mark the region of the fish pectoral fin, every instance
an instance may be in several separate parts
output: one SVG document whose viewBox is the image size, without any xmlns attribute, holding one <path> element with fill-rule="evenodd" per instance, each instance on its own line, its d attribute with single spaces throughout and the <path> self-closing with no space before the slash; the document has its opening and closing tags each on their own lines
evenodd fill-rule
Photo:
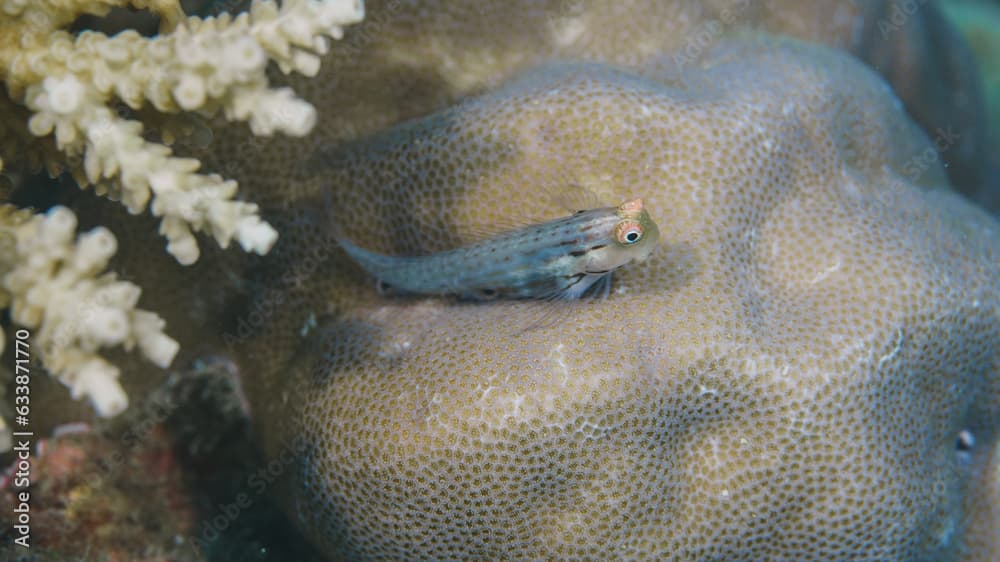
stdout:
<svg viewBox="0 0 1000 562">
<path fill-rule="evenodd" d="M 608 273 L 595 278 L 585 273 L 580 273 L 567 278 L 568 283 L 553 283 L 552 291 L 540 297 L 537 305 L 537 316 L 530 319 L 528 323 L 519 328 L 518 335 L 539 329 L 553 327 L 565 321 L 583 307 L 589 304 L 590 297 L 606 298 L 610 292 L 611 274 Z"/>
</svg>

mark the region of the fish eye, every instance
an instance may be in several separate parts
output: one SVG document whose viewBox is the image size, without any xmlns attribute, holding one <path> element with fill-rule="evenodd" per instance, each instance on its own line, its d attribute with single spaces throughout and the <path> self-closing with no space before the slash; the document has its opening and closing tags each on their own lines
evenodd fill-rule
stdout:
<svg viewBox="0 0 1000 562">
<path fill-rule="evenodd" d="M 623 221 L 617 225 L 615 234 L 617 242 L 624 245 L 631 245 L 637 243 L 642 239 L 644 232 L 643 228 L 638 222 L 630 221 Z"/>
</svg>

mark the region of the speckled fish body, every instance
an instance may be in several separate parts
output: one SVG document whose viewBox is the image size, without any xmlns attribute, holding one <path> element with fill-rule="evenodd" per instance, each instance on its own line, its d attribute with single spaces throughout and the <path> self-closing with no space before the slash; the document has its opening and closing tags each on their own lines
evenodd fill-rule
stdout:
<svg viewBox="0 0 1000 562">
<path fill-rule="evenodd" d="M 477 300 L 500 298 L 529 299 L 578 298 L 598 282 L 608 282 L 610 273 L 628 263 L 645 259 L 655 246 L 659 231 L 638 198 L 617 206 L 580 211 L 573 215 L 512 230 L 456 249 L 423 256 L 390 256 L 366 250 L 345 239 L 339 240 L 346 252 L 369 273 L 394 290 L 417 294 L 454 295 Z"/>
</svg>

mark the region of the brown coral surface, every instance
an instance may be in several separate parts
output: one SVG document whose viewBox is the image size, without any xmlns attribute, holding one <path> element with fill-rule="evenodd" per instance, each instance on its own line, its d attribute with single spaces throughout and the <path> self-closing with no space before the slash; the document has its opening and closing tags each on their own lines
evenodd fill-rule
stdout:
<svg viewBox="0 0 1000 562">
<path fill-rule="evenodd" d="M 212 147 L 215 154 L 202 156 L 237 177 L 258 203 L 275 196 L 275 182 L 281 183 L 284 198 L 302 186 L 282 180 L 316 144 L 327 144 L 379 132 L 402 121 L 440 110 L 468 95 L 487 91 L 523 71 L 550 60 L 567 59 L 610 63 L 633 68 L 664 56 L 681 65 L 692 64 L 733 33 L 756 29 L 824 44 L 852 53 L 885 77 L 916 122 L 936 141 L 954 187 L 965 194 L 976 193 L 982 181 L 988 147 L 986 111 L 974 62 L 969 50 L 932 2 L 920 0 L 873 0 L 864 2 L 775 0 L 631 0 L 625 3 L 600 0 L 492 0 L 469 2 L 377 0 L 366 2 L 366 21 L 347 30 L 344 39 L 333 43 L 319 75 L 312 80 L 292 80 L 293 88 L 319 108 L 319 124 L 307 139 L 274 139 Z M 235 164 L 246 169 L 242 173 L 226 168 Z"/>
<path fill-rule="evenodd" d="M 747 38 L 717 44 L 686 65 L 670 57 L 647 60 L 636 73 L 592 62 L 544 66 L 493 92 L 358 143 L 317 153 L 311 165 L 335 208 L 324 210 L 319 200 L 295 209 L 276 256 L 299 266 L 275 313 L 243 342 L 241 364 L 267 449 L 275 456 L 305 438 L 290 487 L 281 494 L 299 523 L 335 559 L 357 559 L 986 560 L 998 552 L 989 517 L 997 498 L 980 492 L 995 489 L 997 421 L 1000 414 L 998 224 L 951 191 L 928 138 L 911 122 L 881 78 L 847 55 L 794 42 Z M 648 261 L 617 273 L 609 299 L 567 304 L 552 317 L 552 306 L 535 302 L 462 303 L 438 298 L 386 298 L 343 255 L 306 267 L 308 253 L 330 245 L 327 221 L 336 220 L 366 247 L 390 253 L 433 252 L 474 236 L 475 226 L 565 214 L 553 201 L 581 190 L 609 204 L 641 195 L 661 229 L 661 244 Z"/>
</svg>

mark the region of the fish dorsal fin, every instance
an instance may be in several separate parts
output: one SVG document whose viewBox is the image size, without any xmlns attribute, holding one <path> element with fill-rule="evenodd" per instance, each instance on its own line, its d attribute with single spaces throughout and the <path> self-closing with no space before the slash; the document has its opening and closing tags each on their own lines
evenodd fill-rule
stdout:
<svg viewBox="0 0 1000 562">
<path fill-rule="evenodd" d="M 586 187 L 575 180 L 566 185 L 565 189 L 555 191 L 548 196 L 552 204 L 567 211 L 567 214 L 574 214 L 588 210 L 608 206 L 609 202 L 602 202 L 596 192 Z"/>
</svg>

